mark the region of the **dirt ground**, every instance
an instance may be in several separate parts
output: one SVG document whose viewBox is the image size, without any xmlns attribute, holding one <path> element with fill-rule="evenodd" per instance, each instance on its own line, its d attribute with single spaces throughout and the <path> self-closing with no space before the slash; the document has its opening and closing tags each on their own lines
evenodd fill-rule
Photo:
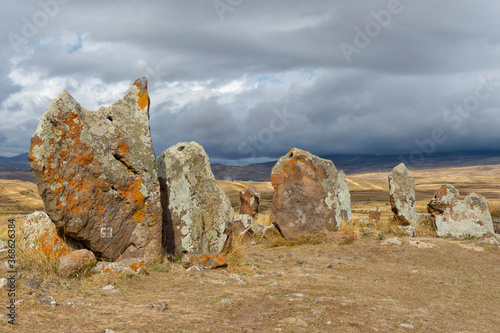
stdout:
<svg viewBox="0 0 500 333">
<path fill-rule="evenodd" d="M 485 245 L 477 240 L 458 241 L 438 239 L 404 238 L 402 245 L 382 245 L 380 240 L 367 238 L 347 245 L 328 243 L 295 247 L 269 248 L 266 244 L 246 245 L 242 265 L 231 265 L 226 269 L 196 272 L 186 271 L 177 264 L 170 265 L 168 273 L 153 270 L 135 277 L 115 276 L 111 277 L 93 276 L 79 280 L 45 277 L 40 289 L 32 291 L 21 282 L 18 288 L 18 324 L 14 326 L 0 325 L 0 332 L 101 332 L 108 328 L 118 332 L 385 332 L 497 332 L 500 325 L 500 248 L 493 245 Z M 40 293 L 56 297 L 58 304 L 55 308 L 40 304 L 35 299 Z M 116 286 L 117 293 L 102 290 L 108 283 Z M 166 302 L 166 309 L 156 310 L 161 302 Z M 2 291 L 2 299 L 7 300 L 6 292 Z"/>
</svg>

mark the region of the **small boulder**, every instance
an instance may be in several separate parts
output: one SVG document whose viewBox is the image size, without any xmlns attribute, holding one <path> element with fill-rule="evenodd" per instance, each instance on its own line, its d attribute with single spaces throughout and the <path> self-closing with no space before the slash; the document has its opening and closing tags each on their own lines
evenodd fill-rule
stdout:
<svg viewBox="0 0 500 333">
<path fill-rule="evenodd" d="M 161 200 L 163 211 L 163 244 L 169 254 L 220 252 L 225 244 L 227 236 L 225 232 L 228 224 L 232 219 L 234 212 L 229 199 L 216 182 L 210 167 L 209 158 L 202 146 L 195 142 L 181 142 L 167 149 L 158 157 L 157 161 L 161 190 Z"/>
<path fill-rule="evenodd" d="M 67 254 L 72 250 L 58 233 L 54 224 L 45 212 L 36 212 L 24 217 L 23 224 L 24 227 L 23 238 L 28 249 L 33 249 L 38 248 L 47 256 L 53 258 L 58 258 Z"/>
<path fill-rule="evenodd" d="M 280 158 L 272 170 L 271 180 L 274 190 L 272 201 L 272 216 L 286 238 L 295 238 L 303 234 L 314 234 L 326 231 L 337 231 L 342 223 L 350 218 L 350 198 L 348 194 L 347 181 L 344 182 L 345 176 L 340 175 L 332 162 L 321 158 L 301 149 L 294 148 L 286 155 Z"/>
<path fill-rule="evenodd" d="M 380 221 L 381 215 L 382 210 L 377 206 L 377 207 L 372 209 L 369 213 L 369 222 L 372 223 L 376 224 Z"/>
<path fill-rule="evenodd" d="M 96 264 L 92 270 L 92 272 L 99 274 L 138 274 L 146 269 L 146 263 L 145 259 L 125 259 L 118 262 L 104 262 L 100 261 Z"/>
<path fill-rule="evenodd" d="M 197 266 L 202 269 L 213 269 L 221 267 L 227 267 L 228 265 L 226 258 L 221 255 L 217 253 L 203 254 L 192 254 L 188 253 L 183 256 L 182 261 L 183 266 L 187 269 L 193 266 Z"/>
<path fill-rule="evenodd" d="M 95 255 L 91 251 L 84 249 L 74 251 L 60 258 L 58 269 L 59 275 L 63 277 L 68 277 L 73 276 L 87 269 L 93 268 L 97 262 Z"/>
<path fill-rule="evenodd" d="M 416 208 L 415 185 L 414 179 L 411 171 L 407 169 L 405 165 L 401 163 L 392 170 L 388 177 L 389 183 L 390 200 L 391 208 L 394 214 L 395 219 L 399 222 L 400 225 L 411 225 L 418 228 L 418 216 Z"/>
<path fill-rule="evenodd" d="M 459 191 L 451 185 L 444 185 L 435 193 L 434 197 L 427 206 L 428 212 L 430 213 L 437 236 L 466 237 L 481 237 L 489 233 L 494 233 L 492 218 L 489 210 L 487 200 L 482 196 L 475 193 L 470 193 L 464 200 L 460 200 Z"/>
<path fill-rule="evenodd" d="M 240 198 L 240 207 L 239 214 L 243 214 L 250 215 L 253 219 L 257 215 L 260 201 L 260 195 L 254 186 L 251 186 L 246 189 L 239 192 Z"/>
</svg>

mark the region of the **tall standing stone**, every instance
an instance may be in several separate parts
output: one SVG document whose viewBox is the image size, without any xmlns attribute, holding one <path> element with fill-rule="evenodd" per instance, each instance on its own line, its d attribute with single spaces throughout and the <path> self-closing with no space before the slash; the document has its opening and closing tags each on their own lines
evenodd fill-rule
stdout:
<svg viewBox="0 0 500 333">
<path fill-rule="evenodd" d="M 246 189 L 239 192 L 240 200 L 240 207 L 239 214 L 245 214 L 251 216 L 253 219 L 257 215 L 260 201 L 260 195 L 257 190 L 254 186 L 251 186 Z"/>
<path fill-rule="evenodd" d="M 107 107 L 102 107 L 95 111 L 86 111 L 68 92 L 63 91 L 51 103 L 32 138 L 29 157 L 32 171 L 47 212 L 53 222 L 66 236 L 77 240 L 93 251 L 98 257 L 108 260 L 114 260 L 135 257 L 155 257 L 161 255 L 161 212 L 158 180 L 149 123 L 149 101 L 146 78 L 140 78 L 132 84 L 122 99 Z"/>
<path fill-rule="evenodd" d="M 418 227 L 418 216 L 416 208 L 415 183 L 411 171 L 407 169 L 405 165 L 401 163 L 392 170 L 388 177 L 391 208 L 394 214 L 394 218 L 398 221 L 400 225 L 410 225 L 414 227 Z"/>
<path fill-rule="evenodd" d="M 465 237 L 481 237 L 488 233 L 493 233 L 494 231 L 492 219 L 489 210 L 486 198 L 475 193 L 470 193 L 464 200 L 460 200 L 459 191 L 451 185 L 443 185 L 435 194 L 433 198 L 428 205 L 428 210 L 431 215 L 431 220 L 438 236 Z"/>
<path fill-rule="evenodd" d="M 280 158 L 272 170 L 271 177 L 271 182 L 274 188 L 272 200 L 272 216 L 286 238 L 293 238 L 308 233 L 318 233 L 324 231 L 336 231 L 341 225 L 343 220 L 349 219 L 350 213 L 350 197 L 344 175 L 340 175 L 332 162 L 321 158 L 301 149 L 293 148 L 288 154 Z"/>
<path fill-rule="evenodd" d="M 215 253 L 221 251 L 227 238 L 226 229 L 234 214 L 230 200 L 218 185 L 211 170 L 208 156 L 201 145 L 195 142 L 181 142 L 167 149 L 158 157 L 157 161 L 161 190 L 161 196 L 163 211 L 163 244 L 169 254 L 195 253 Z"/>
</svg>

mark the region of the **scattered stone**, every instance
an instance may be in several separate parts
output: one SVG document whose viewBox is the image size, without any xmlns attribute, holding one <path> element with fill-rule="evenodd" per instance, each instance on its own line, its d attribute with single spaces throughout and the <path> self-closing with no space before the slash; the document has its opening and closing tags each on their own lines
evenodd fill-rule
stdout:
<svg viewBox="0 0 500 333">
<path fill-rule="evenodd" d="M 232 218 L 232 222 L 228 225 L 228 231 L 230 227 L 232 236 L 246 234 L 254 235 L 259 236 L 263 236 L 264 231 L 264 227 L 254 220 L 250 215 L 242 214 L 238 214 Z"/>
<path fill-rule="evenodd" d="M 8 283 L 8 282 L 7 278 L 1 278 L 0 281 L 0 289 L 3 289 Z"/>
<path fill-rule="evenodd" d="M 108 284 L 110 285 L 107 285 L 101 288 L 101 290 L 102 290 L 109 293 L 119 293 L 120 291 L 121 290 L 117 289 L 115 285 L 114 285 Z"/>
<path fill-rule="evenodd" d="M 428 212 L 432 215 L 433 223 L 437 236 L 444 237 L 481 237 L 490 232 L 493 233 L 493 225 L 486 198 L 475 193 L 471 193 L 463 200 L 459 200 L 459 191 L 451 185 L 444 185 L 435 193 L 434 197 L 427 206 Z"/>
<path fill-rule="evenodd" d="M 314 302 L 323 302 L 324 300 L 324 298 L 322 297 L 318 297 L 314 299 Z"/>
<path fill-rule="evenodd" d="M 76 307 L 76 306 L 72 300 L 69 301 L 65 304 L 69 306 L 72 307 Z"/>
<path fill-rule="evenodd" d="M 57 232 L 56 227 L 47 214 L 43 212 L 36 212 L 24 217 L 23 224 L 24 228 L 23 239 L 26 243 L 27 249 L 39 249 L 46 255 L 52 258 L 58 258 L 67 254 L 71 251 L 71 249 Z"/>
<path fill-rule="evenodd" d="M 0 240 L 0 250 L 2 250 L 7 249 L 8 245 L 7 242 L 6 242 L 1 239 Z"/>
<path fill-rule="evenodd" d="M 484 248 L 468 244 L 457 244 L 461 247 L 465 249 L 473 250 L 477 252 L 484 252 Z"/>
<path fill-rule="evenodd" d="M 92 270 L 92 272 L 100 274 L 120 274 L 124 273 L 129 274 L 138 274 L 146 269 L 145 264 L 146 263 L 145 259 L 125 259 L 118 262 L 104 262 L 100 261 L 96 264 Z"/>
<path fill-rule="evenodd" d="M 32 290 L 39 290 L 43 282 L 43 279 L 39 278 L 32 278 L 34 279 L 27 280 L 22 283 L 23 285 Z"/>
<path fill-rule="evenodd" d="M 225 298 L 221 300 L 220 303 L 225 304 L 229 304 L 235 302 L 231 299 L 229 298 Z"/>
<path fill-rule="evenodd" d="M 303 234 L 315 234 L 325 231 L 337 231 L 342 224 L 343 219 L 348 219 L 351 212 L 350 202 L 340 202 L 349 198 L 347 184 L 344 180 L 345 176 L 339 175 L 337 170 L 331 161 L 322 159 L 306 151 L 294 148 L 286 155 L 280 158 L 272 170 L 271 177 L 271 182 L 274 188 L 272 200 L 272 216 L 286 238 L 295 238 Z"/>
<path fill-rule="evenodd" d="M 120 260 L 124 258 L 144 257 L 151 258 L 161 255 L 161 212 L 158 180 L 149 123 L 149 99 L 147 89 L 147 79 L 143 77 L 132 84 L 122 99 L 108 107 L 102 107 L 95 111 L 85 110 L 67 91 L 62 91 L 45 112 L 32 139 L 29 157 L 31 168 L 47 213 L 58 229 L 63 231 L 66 236 L 82 242 L 101 257 L 108 260 Z"/>
<path fill-rule="evenodd" d="M 159 302 L 157 305 L 157 311 L 160 312 L 164 312 L 168 310 L 168 304 L 165 302 Z"/>
<path fill-rule="evenodd" d="M 412 237 L 416 237 L 416 231 L 415 227 L 411 226 L 412 225 L 402 226 L 401 225 L 396 227 L 407 235 L 407 236 Z"/>
<path fill-rule="evenodd" d="M 161 201 L 163 209 L 163 241 L 168 253 L 176 255 L 183 253 L 217 253 L 221 251 L 227 239 L 226 230 L 228 224 L 232 219 L 234 213 L 229 199 L 216 182 L 210 167 L 209 158 L 202 146 L 195 142 L 181 142 L 167 149 L 158 157 L 157 161 L 161 191 Z"/>
<path fill-rule="evenodd" d="M 499 247 L 500 247 L 500 241 L 494 237 L 490 237 L 485 239 L 480 243 L 486 244 L 495 245 Z"/>
<path fill-rule="evenodd" d="M 111 329 L 105 329 L 105 330 L 100 333 L 114 333 L 116 332 Z"/>
<path fill-rule="evenodd" d="M 244 285 L 242 284 L 246 284 L 246 283 L 239 275 L 235 274 L 230 274 L 228 277 L 231 279 L 237 280 L 238 284 Z"/>
<path fill-rule="evenodd" d="M 182 263 L 185 268 L 189 268 L 194 265 L 198 265 L 201 269 L 213 269 L 221 267 L 227 267 L 228 265 L 227 260 L 221 255 L 216 253 L 206 254 L 191 254 L 189 253 L 184 255 L 182 259 Z"/>
<path fill-rule="evenodd" d="M 380 220 L 381 216 L 382 209 L 381 211 L 377 205 L 377 207 L 372 209 L 369 213 L 369 222 L 371 223 L 378 224 Z"/>
<path fill-rule="evenodd" d="M 415 185 L 414 179 L 411 171 L 407 169 L 405 165 L 401 163 L 393 169 L 389 175 L 389 187 L 391 208 L 394 214 L 395 219 L 402 225 L 411 225 L 418 228 L 418 216 L 416 208 Z"/>
<path fill-rule="evenodd" d="M 60 258 L 58 269 L 59 275 L 63 277 L 68 277 L 77 275 L 81 273 L 85 270 L 90 270 L 96 265 L 97 261 L 95 255 L 91 251 L 84 249 L 74 251 Z"/>
<path fill-rule="evenodd" d="M 55 308 L 58 304 L 57 300 L 54 297 L 46 295 L 40 294 L 35 299 L 38 303 Z"/>
<path fill-rule="evenodd" d="M 384 245 L 402 245 L 402 240 L 398 237 L 392 237 L 385 240 L 380 244 Z"/>
<path fill-rule="evenodd" d="M 257 190 L 254 186 L 251 186 L 246 189 L 239 192 L 240 198 L 240 207 L 239 214 L 243 214 L 251 216 L 253 218 L 255 218 L 258 212 L 259 205 L 260 201 L 260 195 Z"/>
<path fill-rule="evenodd" d="M 317 309 L 312 309 L 312 313 L 317 316 L 321 315 L 322 313 L 323 312 Z"/>
<path fill-rule="evenodd" d="M 403 324 L 400 324 L 401 327 L 410 329 L 414 329 L 415 327 L 413 325 L 409 324 L 401 323 Z"/>
</svg>

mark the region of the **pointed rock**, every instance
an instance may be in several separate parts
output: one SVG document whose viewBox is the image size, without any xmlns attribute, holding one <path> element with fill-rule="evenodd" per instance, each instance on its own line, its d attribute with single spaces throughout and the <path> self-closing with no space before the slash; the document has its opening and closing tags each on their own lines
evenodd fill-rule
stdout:
<svg viewBox="0 0 500 333">
<path fill-rule="evenodd" d="M 274 190 L 272 201 L 272 216 L 286 238 L 293 238 L 306 233 L 317 233 L 325 231 L 337 231 L 344 220 L 350 219 L 350 196 L 344 176 L 340 175 L 332 162 L 318 157 L 306 151 L 294 148 L 286 155 L 280 158 L 272 170 L 271 180 Z"/>
<path fill-rule="evenodd" d="M 36 212 L 24 217 L 23 226 L 24 227 L 23 238 L 28 249 L 40 249 L 46 256 L 54 258 L 58 258 L 68 254 L 72 250 L 58 233 L 55 226 L 46 213 L 42 212 Z"/>
<path fill-rule="evenodd" d="M 239 192 L 240 198 L 240 207 L 239 214 L 243 214 L 250 215 L 253 219 L 257 215 L 260 201 L 260 195 L 257 190 L 254 186 L 251 186 L 246 189 Z"/>
<path fill-rule="evenodd" d="M 155 257 L 161 255 L 161 212 L 158 181 L 149 123 L 149 101 L 146 78 L 141 78 L 131 85 L 122 99 L 108 107 L 102 107 L 95 111 L 86 111 L 68 92 L 63 91 L 51 104 L 43 116 L 31 141 L 31 148 L 29 156 L 32 172 L 34 176 L 47 213 L 55 224 L 66 236 L 82 242 L 99 257 L 108 260 L 114 260 L 132 257 Z"/>
<path fill-rule="evenodd" d="M 389 187 L 391 208 L 394 214 L 395 219 L 399 222 L 400 225 L 411 225 L 414 227 L 418 227 L 418 216 L 416 208 L 415 185 L 414 179 L 411 171 L 407 169 L 405 165 L 401 163 L 392 170 L 388 177 L 389 183 Z"/>
<path fill-rule="evenodd" d="M 168 253 L 177 255 L 183 253 L 216 253 L 222 250 L 227 237 L 225 231 L 234 214 L 231 204 L 229 199 L 216 182 L 210 167 L 209 158 L 202 146 L 195 142 L 181 142 L 167 149 L 157 159 L 158 170 L 161 188 L 161 199 L 163 210 L 163 243 Z"/>
</svg>

